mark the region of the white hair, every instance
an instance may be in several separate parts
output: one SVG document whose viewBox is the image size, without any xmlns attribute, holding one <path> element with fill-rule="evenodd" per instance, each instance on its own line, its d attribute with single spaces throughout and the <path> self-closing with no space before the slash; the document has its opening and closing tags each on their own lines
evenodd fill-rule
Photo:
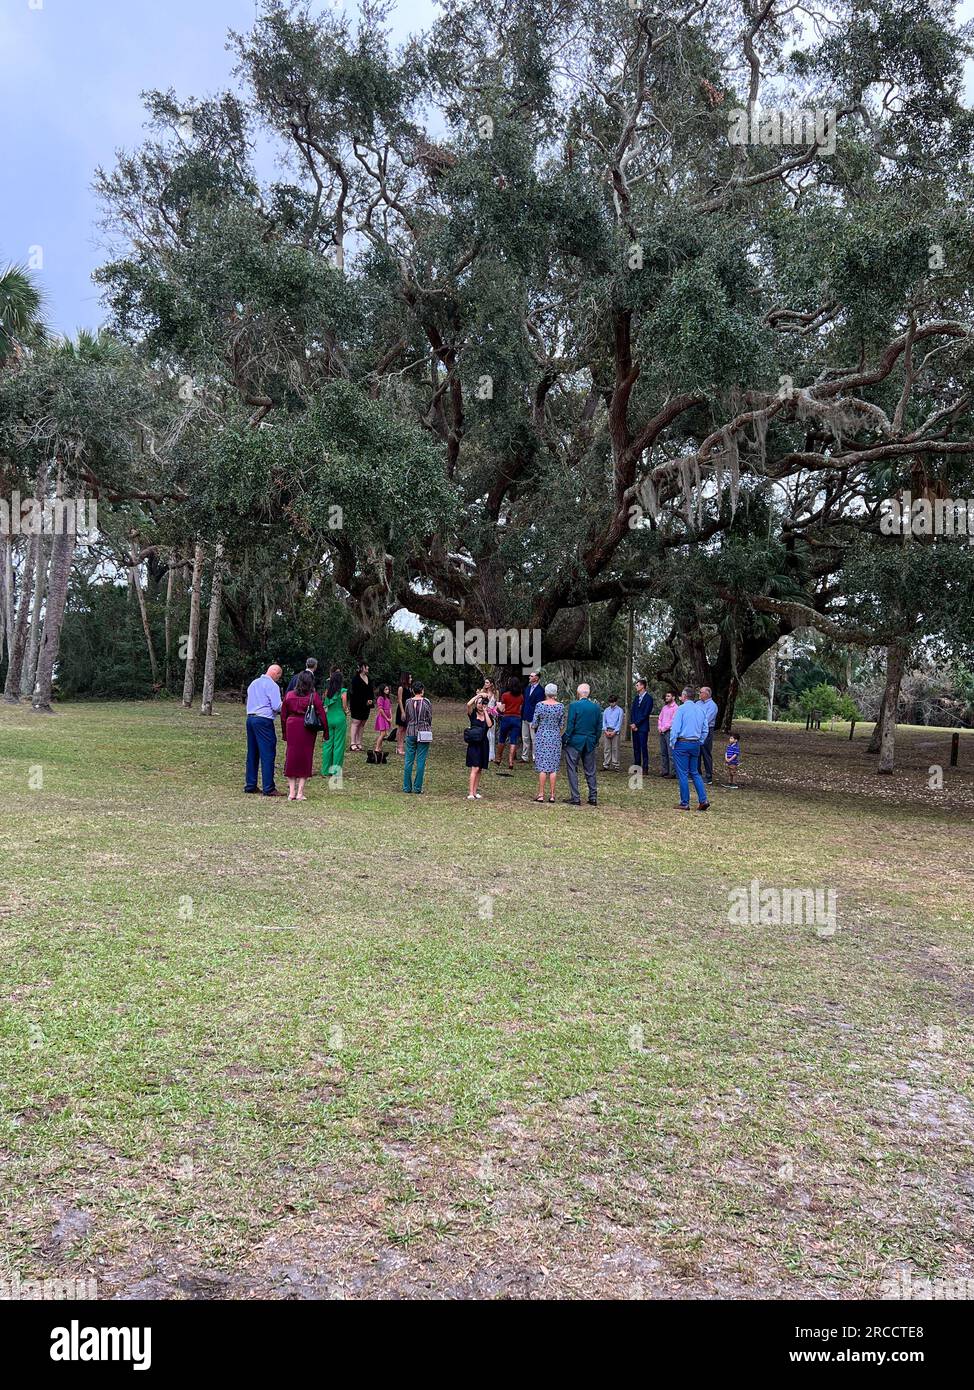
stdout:
<svg viewBox="0 0 974 1390">
<path fill-rule="evenodd" d="M 585 698 L 590 694 L 590 685 L 586 683 L 582 683 L 577 688 L 578 697 Z"/>
<path fill-rule="evenodd" d="M 548 683 L 545 687 L 545 696 L 556 696 L 558 692 L 558 686 L 554 683 Z"/>
</svg>

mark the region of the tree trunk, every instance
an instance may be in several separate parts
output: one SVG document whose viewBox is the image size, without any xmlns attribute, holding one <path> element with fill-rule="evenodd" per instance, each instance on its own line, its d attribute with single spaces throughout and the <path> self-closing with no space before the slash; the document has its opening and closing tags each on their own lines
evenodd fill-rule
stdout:
<svg viewBox="0 0 974 1390">
<path fill-rule="evenodd" d="M 136 558 L 134 546 L 130 558 L 129 574 L 132 590 L 136 597 L 149 658 L 153 687 L 157 689 L 159 684 L 158 665 L 147 613 L 147 608 L 140 578 L 140 571 L 141 567 Z"/>
<path fill-rule="evenodd" d="M 880 762 L 877 770 L 879 774 L 891 774 L 894 769 L 896 729 L 899 695 L 905 667 L 906 651 L 902 646 L 897 645 L 887 648 L 887 678 L 880 744 Z"/>
<path fill-rule="evenodd" d="M 23 698 L 30 698 L 35 682 L 41 631 L 41 616 L 46 587 L 48 557 L 43 537 L 38 537 L 34 583 L 33 602 L 26 656 L 23 667 L 20 693 Z"/>
<path fill-rule="evenodd" d="M 217 661 L 223 573 L 223 542 L 218 542 L 215 549 L 209 611 L 201 710 L 201 715 L 212 715 Z"/>
<path fill-rule="evenodd" d="M 54 713 L 51 704 L 54 671 L 57 658 L 77 535 L 71 530 L 53 537 L 47 601 L 32 704 L 35 712 Z"/>
<path fill-rule="evenodd" d="M 629 709 L 633 698 L 634 682 L 635 634 L 635 606 L 630 604 L 627 623 L 627 633 L 622 705 L 624 711 L 623 730 L 619 740 L 632 743 L 632 735 L 629 726 Z"/>
<path fill-rule="evenodd" d="M 167 693 L 171 688 L 171 620 L 176 568 L 176 559 L 175 552 L 170 552 L 165 603 L 164 626 L 164 682 Z"/>
<path fill-rule="evenodd" d="M 30 536 L 21 585 L 20 603 L 15 621 L 8 605 L 8 635 L 9 662 L 3 698 L 9 703 L 19 703 L 26 660 L 32 595 L 43 552 L 43 536 L 39 533 Z M 47 488 L 48 460 L 44 458 L 39 462 L 35 477 L 34 498 L 42 510 Z M 13 539 L 8 542 L 7 559 L 12 567 Z M 11 579 L 7 591 L 9 600 L 13 588 Z"/>
<path fill-rule="evenodd" d="M 14 627 L 14 612 L 15 590 L 13 564 L 13 538 L 6 538 L 3 557 L 3 581 L 4 619 L 9 659 L 11 641 Z"/>
<path fill-rule="evenodd" d="M 698 684 L 710 685 L 713 700 L 718 704 L 718 728 L 730 733 L 741 681 L 753 665 L 770 649 L 775 647 L 780 638 L 794 630 L 790 621 L 782 621 L 775 632 L 749 631 L 735 637 L 725 632 L 722 636 L 716 658 L 713 663 L 706 662 L 705 652 L 703 658 L 704 664 L 702 668 L 699 656 L 691 663 L 695 672 L 703 668 L 704 674 L 696 679 Z"/>
<path fill-rule="evenodd" d="M 12 630 L 12 636 L 8 641 L 9 659 L 4 691 L 4 701 L 11 704 L 19 703 L 28 638 L 28 634 L 34 578 L 37 565 L 36 557 L 41 544 L 41 536 L 30 535 L 21 584 L 20 600 Z"/>
<path fill-rule="evenodd" d="M 878 754 L 880 751 L 882 732 L 887 701 L 887 685 L 884 689 L 876 722 L 866 750 L 870 754 Z"/>
<path fill-rule="evenodd" d="M 185 708 L 191 708 L 195 693 L 195 679 L 199 630 L 201 587 L 204 552 L 202 544 L 196 543 L 192 575 L 187 649 L 182 702 Z"/>
<path fill-rule="evenodd" d="M 2 661 L 5 644 L 8 644 L 7 603 L 6 601 L 7 587 L 6 561 L 10 543 L 8 536 L 0 534 L 0 661 Z"/>
</svg>

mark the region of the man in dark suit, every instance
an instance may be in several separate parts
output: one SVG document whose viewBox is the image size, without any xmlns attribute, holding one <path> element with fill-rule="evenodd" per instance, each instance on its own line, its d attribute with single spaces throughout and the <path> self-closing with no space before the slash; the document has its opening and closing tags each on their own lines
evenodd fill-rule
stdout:
<svg viewBox="0 0 974 1390">
<path fill-rule="evenodd" d="M 640 767 L 644 774 L 648 774 L 648 738 L 650 719 L 654 706 L 653 696 L 648 693 L 647 682 L 643 679 L 638 679 L 636 685 L 636 696 L 632 703 L 630 715 L 630 724 L 633 740 L 633 765 Z"/>
<path fill-rule="evenodd" d="M 317 658 L 309 657 L 306 662 L 305 669 L 312 674 L 315 690 L 318 689 L 316 672 L 318 664 Z M 287 687 L 287 693 L 293 692 L 296 687 L 300 672 L 296 672 L 291 679 Z"/>
</svg>

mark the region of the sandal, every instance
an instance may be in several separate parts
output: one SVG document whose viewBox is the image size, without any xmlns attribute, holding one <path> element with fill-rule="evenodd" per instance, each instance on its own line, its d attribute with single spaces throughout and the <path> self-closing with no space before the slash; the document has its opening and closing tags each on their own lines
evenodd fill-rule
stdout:
<svg viewBox="0 0 974 1390">
<path fill-rule="evenodd" d="M 538 796 L 532 800 L 539 803 L 543 803 L 545 799 L 543 796 Z"/>
</svg>

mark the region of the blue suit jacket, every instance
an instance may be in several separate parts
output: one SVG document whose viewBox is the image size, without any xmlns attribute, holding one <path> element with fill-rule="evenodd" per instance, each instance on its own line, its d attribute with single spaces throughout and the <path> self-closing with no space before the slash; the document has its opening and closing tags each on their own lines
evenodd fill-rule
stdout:
<svg viewBox="0 0 974 1390">
<path fill-rule="evenodd" d="M 654 706 L 653 696 L 647 691 L 641 696 L 637 696 L 633 701 L 630 713 L 630 722 L 635 725 L 642 732 L 648 732 L 650 719 Z"/>
</svg>

